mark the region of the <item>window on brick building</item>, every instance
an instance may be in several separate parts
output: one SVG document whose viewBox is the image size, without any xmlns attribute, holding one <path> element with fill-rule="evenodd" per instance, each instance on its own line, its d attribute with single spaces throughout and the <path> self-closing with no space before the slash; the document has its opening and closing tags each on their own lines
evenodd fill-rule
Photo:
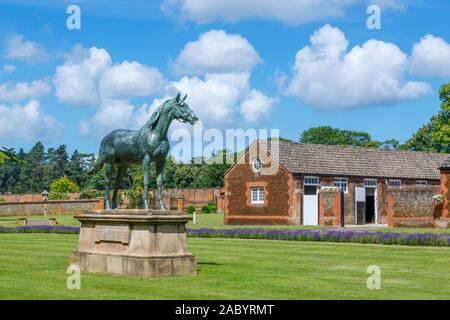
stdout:
<svg viewBox="0 0 450 320">
<path fill-rule="evenodd" d="M 262 165 L 261 160 L 259 158 L 255 158 L 254 160 L 253 158 L 252 164 L 252 168 L 254 172 L 259 173 L 261 171 Z"/>
<path fill-rule="evenodd" d="M 262 187 L 254 187 L 252 188 L 251 189 L 251 203 L 254 204 L 264 204 L 264 188 Z"/>
<path fill-rule="evenodd" d="M 377 185 L 377 179 L 364 179 L 364 186 L 367 187 L 376 187 Z"/>
<path fill-rule="evenodd" d="M 401 180 L 388 180 L 388 185 L 391 187 L 400 187 L 401 185 Z"/>
<path fill-rule="evenodd" d="M 417 180 L 416 182 L 416 186 L 427 186 L 427 181 Z"/>
<path fill-rule="evenodd" d="M 303 182 L 304 186 L 318 186 L 319 184 L 319 179 L 318 177 L 310 176 L 305 176 Z"/>
<path fill-rule="evenodd" d="M 347 192 L 348 188 L 348 179 L 346 178 L 335 178 L 334 180 L 334 184 L 337 188 L 338 187 L 345 192 Z"/>
</svg>

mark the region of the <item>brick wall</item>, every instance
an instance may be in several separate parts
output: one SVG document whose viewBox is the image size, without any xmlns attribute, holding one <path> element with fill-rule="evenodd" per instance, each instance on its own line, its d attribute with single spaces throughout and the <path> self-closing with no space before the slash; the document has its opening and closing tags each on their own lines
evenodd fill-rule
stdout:
<svg viewBox="0 0 450 320">
<path fill-rule="evenodd" d="M 46 212 L 50 215 L 64 214 L 73 215 L 82 213 L 85 210 L 94 210 L 103 209 L 103 198 L 98 199 L 84 200 L 70 200 L 52 201 L 48 201 L 46 205 L 47 209 Z M 40 201 L 35 202 L 10 202 L 0 203 L 0 216 L 30 215 L 40 215 L 44 214 L 44 202 Z"/>
<path fill-rule="evenodd" d="M 195 207 L 198 212 L 201 208 L 211 202 L 217 202 L 217 199 L 220 195 L 220 188 L 206 188 L 204 189 L 163 189 L 163 202 L 167 209 L 169 208 L 171 199 L 183 199 L 183 205 L 184 209 L 191 205 Z M 122 206 L 123 208 L 127 208 L 128 200 L 124 194 L 124 202 Z M 152 189 L 148 193 L 155 195 L 157 191 Z"/>
<path fill-rule="evenodd" d="M 224 224 L 289 224 L 293 223 L 292 214 L 294 202 L 293 200 L 296 182 L 292 175 L 284 168 L 279 166 L 275 174 L 269 175 L 259 175 L 253 171 L 251 164 L 250 154 L 256 154 L 252 151 L 245 153 L 238 163 L 225 175 L 225 209 Z M 264 205 L 252 205 L 249 198 L 250 192 L 250 187 L 259 186 L 265 188 L 266 199 Z M 262 151 L 259 155 L 264 167 L 272 165 L 268 162 L 276 160 L 270 158 Z"/>
<path fill-rule="evenodd" d="M 320 193 L 319 221 L 320 225 L 336 226 L 340 226 L 341 218 L 340 214 L 341 212 L 341 193 L 339 188 L 323 188 Z"/>
<path fill-rule="evenodd" d="M 440 192 L 439 187 L 440 186 L 433 185 L 425 187 L 409 186 L 404 186 L 396 188 L 387 188 L 387 222 L 390 227 L 434 227 L 434 219 L 440 215 L 433 202 L 432 197 Z"/>
<path fill-rule="evenodd" d="M 4 202 L 10 202 L 8 203 L 19 202 L 38 202 L 42 201 L 42 195 L 40 194 L 19 194 L 15 195 L 0 195 L 0 197 L 4 199 Z M 79 199 L 79 197 L 80 193 L 68 193 L 68 195 L 70 200 L 74 200 Z"/>
</svg>

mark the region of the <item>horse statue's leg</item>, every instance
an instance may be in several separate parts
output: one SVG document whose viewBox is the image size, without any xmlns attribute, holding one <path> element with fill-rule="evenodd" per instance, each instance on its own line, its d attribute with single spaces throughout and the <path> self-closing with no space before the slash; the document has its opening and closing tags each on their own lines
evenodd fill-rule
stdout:
<svg viewBox="0 0 450 320">
<path fill-rule="evenodd" d="M 117 177 L 115 182 L 112 200 L 112 208 L 115 209 L 118 207 L 117 197 L 118 195 L 118 190 L 120 186 L 120 184 L 126 172 L 127 168 L 126 166 L 122 165 L 117 165 Z"/>
<path fill-rule="evenodd" d="M 148 193 L 149 173 L 150 161 L 150 157 L 148 154 L 144 157 L 143 164 L 143 206 L 144 210 L 149 210 L 148 199 Z"/>
<path fill-rule="evenodd" d="M 160 209 L 161 210 L 167 210 L 164 205 L 163 202 L 163 195 L 162 191 L 163 183 L 163 171 L 165 164 L 165 159 L 162 160 L 156 163 L 156 167 L 157 195 L 159 203 Z"/>
<path fill-rule="evenodd" d="M 111 179 L 111 175 L 113 166 L 110 162 L 106 162 L 105 165 L 105 176 L 104 183 L 105 181 L 104 190 L 104 205 L 106 210 L 110 210 L 111 209 L 110 202 L 110 191 L 109 193 Z"/>
</svg>

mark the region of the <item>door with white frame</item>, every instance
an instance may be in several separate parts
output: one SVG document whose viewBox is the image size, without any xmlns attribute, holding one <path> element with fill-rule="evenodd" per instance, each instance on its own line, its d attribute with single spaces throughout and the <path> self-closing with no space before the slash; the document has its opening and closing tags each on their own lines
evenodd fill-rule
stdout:
<svg viewBox="0 0 450 320">
<path fill-rule="evenodd" d="M 315 226 L 319 225 L 319 206 L 318 201 L 319 181 L 319 177 L 305 177 L 304 180 L 303 206 L 303 225 Z"/>
<path fill-rule="evenodd" d="M 366 191 L 365 187 L 355 187 L 355 221 L 357 225 L 367 224 L 366 223 Z"/>
<path fill-rule="evenodd" d="M 366 198 L 365 205 L 366 206 L 365 213 L 365 223 L 371 224 L 375 224 L 378 222 L 377 211 L 378 211 L 377 204 L 377 179 L 364 179 L 364 185 L 366 190 L 365 193 L 365 200 Z"/>
</svg>

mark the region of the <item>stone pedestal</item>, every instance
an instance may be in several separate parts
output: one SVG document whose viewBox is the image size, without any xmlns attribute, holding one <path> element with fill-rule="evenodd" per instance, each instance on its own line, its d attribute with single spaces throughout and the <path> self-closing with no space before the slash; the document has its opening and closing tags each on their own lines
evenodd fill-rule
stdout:
<svg viewBox="0 0 450 320">
<path fill-rule="evenodd" d="M 88 211 L 74 217 L 81 222 L 78 248 L 72 253 L 71 262 L 79 266 L 81 271 L 99 273 L 105 273 L 145 277 L 157 277 L 183 275 L 196 275 L 196 258 L 188 250 L 185 224 L 193 219 L 177 211 L 141 210 L 123 210 L 106 210 Z"/>
</svg>

